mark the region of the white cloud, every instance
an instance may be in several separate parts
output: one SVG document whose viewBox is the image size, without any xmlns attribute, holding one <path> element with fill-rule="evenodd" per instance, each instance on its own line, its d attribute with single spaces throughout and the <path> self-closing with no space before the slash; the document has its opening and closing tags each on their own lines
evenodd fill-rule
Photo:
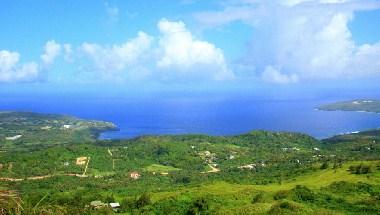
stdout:
<svg viewBox="0 0 380 215">
<path fill-rule="evenodd" d="M 143 32 L 139 32 L 137 37 L 122 44 L 115 44 L 108 46 L 92 43 L 83 43 L 79 49 L 83 56 L 90 60 L 90 66 L 89 71 L 93 68 L 101 74 L 104 78 L 118 80 L 138 80 L 152 78 L 158 81 L 183 81 L 206 80 L 224 80 L 233 78 L 233 73 L 229 70 L 223 54 L 222 50 L 217 48 L 214 44 L 204 41 L 195 38 L 187 28 L 183 22 L 174 22 L 162 19 L 157 25 L 160 34 L 155 38 Z"/>
<path fill-rule="evenodd" d="M 253 12 L 251 7 L 248 7 L 244 5 L 242 6 L 230 7 L 226 7 L 225 9 L 221 11 L 205 12 L 199 12 L 194 15 L 196 20 L 200 22 L 203 25 L 207 27 L 214 27 L 224 25 L 224 24 L 236 21 L 242 21 L 248 23 L 255 22 L 255 17 L 257 16 L 256 14 L 260 11 Z"/>
<path fill-rule="evenodd" d="M 380 60 L 379 44 L 369 44 L 362 46 L 355 44 L 348 26 L 354 18 L 357 11 L 380 9 L 380 2 L 371 0 L 291 0 L 281 1 L 237 0 L 226 4 L 225 8 L 220 11 L 203 12 L 195 14 L 195 18 L 202 24 L 208 26 L 219 26 L 238 21 L 250 24 L 255 30 L 246 54 L 240 62 L 245 65 L 250 65 L 261 77 L 277 79 L 281 82 L 293 82 L 291 77 L 296 77 L 300 80 L 350 78 L 376 76 L 380 75 L 379 58 Z M 267 68 L 281 68 L 281 72 L 273 70 Z"/>
<path fill-rule="evenodd" d="M 215 80 L 224 80 L 233 78 L 233 73 L 228 69 L 222 50 L 215 47 L 215 45 L 205 41 L 195 39 L 191 32 L 188 30 L 183 22 L 174 22 L 163 19 L 157 24 L 161 34 L 159 41 L 159 58 L 157 62 L 157 67 L 166 71 L 167 72 L 176 72 L 175 76 L 192 77 L 200 77 Z"/>
<path fill-rule="evenodd" d="M 118 7 L 109 5 L 109 4 L 107 1 L 105 4 L 105 9 L 108 16 L 109 20 L 113 22 L 117 22 L 119 18 L 119 9 Z"/>
<path fill-rule="evenodd" d="M 20 55 L 19 53 L 5 50 L 1 50 L 0 53 L 0 82 L 13 82 L 32 81 L 38 78 L 39 73 L 38 64 L 33 62 L 22 64 L 24 65 L 19 65 Z"/>
<path fill-rule="evenodd" d="M 68 62 L 72 62 L 73 60 L 73 52 L 72 45 L 70 44 L 66 44 L 68 43 L 62 45 L 64 55 L 64 59 Z"/>
<path fill-rule="evenodd" d="M 44 48 L 44 52 L 41 56 L 41 60 L 42 60 L 44 66 L 48 67 L 53 64 L 55 60 L 61 53 L 61 45 L 54 41 L 55 40 L 51 40 L 46 43 Z"/>
<path fill-rule="evenodd" d="M 140 63 L 143 64 L 142 59 L 149 55 L 148 51 L 150 50 L 153 39 L 152 37 L 143 32 L 139 32 L 137 37 L 120 45 L 104 46 L 98 44 L 90 43 L 83 43 L 80 48 L 81 52 L 90 59 L 96 70 L 102 72 L 103 75 L 111 76 L 112 74 L 116 75 L 120 75 L 128 69 L 130 69 L 135 66 L 138 67 Z"/>
<path fill-rule="evenodd" d="M 358 47 L 352 58 L 352 60 L 348 65 L 348 66 L 352 71 L 356 71 L 358 77 L 359 76 L 364 76 L 364 77 L 369 75 L 376 74 L 380 75 L 380 43 L 377 43 L 372 45 L 366 44 Z"/>
<path fill-rule="evenodd" d="M 284 74 L 283 74 L 271 66 L 267 66 L 262 74 L 262 79 L 265 81 L 273 83 L 284 84 L 294 83 L 298 82 L 298 76 L 295 74 L 288 75 Z"/>
</svg>

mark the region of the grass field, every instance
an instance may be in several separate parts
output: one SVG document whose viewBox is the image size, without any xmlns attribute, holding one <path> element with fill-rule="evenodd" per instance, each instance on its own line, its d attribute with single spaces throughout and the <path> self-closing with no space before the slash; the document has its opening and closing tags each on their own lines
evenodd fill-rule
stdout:
<svg viewBox="0 0 380 215">
<path fill-rule="evenodd" d="M 351 174 L 348 170 L 348 166 L 363 163 L 374 165 L 380 162 L 380 161 L 368 161 L 364 162 L 350 162 L 345 164 L 342 168 L 336 169 L 319 170 L 310 174 L 300 176 L 288 181 L 285 181 L 280 184 L 256 185 L 252 185 L 230 184 L 222 181 L 193 188 L 185 188 L 175 192 L 169 192 L 155 193 L 152 198 L 156 201 L 165 198 L 177 197 L 182 194 L 187 193 L 191 193 L 194 195 L 200 194 L 201 195 L 205 194 L 210 195 L 229 195 L 241 193 L 252 193 L 262 191 L 270 193 L 274 193 L 283 190 L 290 190 L 294 188 L 298 185 L 303 185 L 313 189 L 319 189 L 322 187 L 326 187 L 334 182 L 345 181 L 355 183 L 361 182 L 371 184 L 380 184 L 380 173 L 376 172 L 369 175 L 359 175 Z"/>
<path fill-rule="evenodd" d="M 181 169 L 170 166 L 166 166 L 157 164 L 153 164 L 145 168 L 146 171 L 151 172 L 164 173 L 168 172 L 177 171 L 181 170 Z"/>
</svg>

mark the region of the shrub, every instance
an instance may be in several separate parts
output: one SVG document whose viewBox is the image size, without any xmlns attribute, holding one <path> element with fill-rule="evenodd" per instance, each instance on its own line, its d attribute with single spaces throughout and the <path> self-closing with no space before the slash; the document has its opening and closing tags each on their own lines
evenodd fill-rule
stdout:
<svg viewBox="0 0 380 215">
<path fill-rule="evenodd" d="M 367 174 L 372 172 L 372 167 L 369 165 L 361 164 L 359 165 L 352 165 L 349 167 L 349 171 L 353 174 Z"/>
<path fill-rule="evenodd" d="M 135 208 L 136 206 L 136 199 L 132 199 L 129 198 L 122 200 L 121 205 L 121 209 L 124 211 L 131 210 Z"/>
<path fill-rule="evenodd" d="M 143 193 L 140 197 L 136 202 L 136 207 L 138 208 L 142 208 L 150 204 L 151 202 L 150 195 L 147 193 Z"/>
<path fill-rule="evenodd" d="M 106 204 L 107 203 L 111 203 L 116 201 L 115 200 L 113 194 L 111 195 L 107 195 L 105 199 Z"/>
<path fill-rule="evenodd" d="M 257 194 L 253 197 L 253 198 L 251 202 L 254 204 L 254 203 L 258 203 L 262 201 L 263 199 L 264 194 L 261 192 Z"/>
<path fill-rule="evenodd" d="M 290 192 L 285 190 L 281 190 L 279 191 L 273 196 L 274 200 L 279 200 L 287 198 L 287 197 L 289 193 Z"/>
<path fill-rule="evenodd" d="M 293 202 L 286 201 L 282 201 L 282 202 L 277 203 L 272 206 L 268 214 L 277 214 L 275 215 L 282 214 L 303 214 L 302 212 L 302 208 L 297 205 Z"/>
<path fill-rule="evenodd" d="M 207 212 L 207 211 L 209 208 L 209 204 L 208 200 L 202 197 L 194 201 L 187 214 L 190 215 L 198 215 L 203 213 L 201 212 Z"/>
<path fill-rule="evenodd" d="M 308 188 L 305 186 L 297 185 L 293 190 L 295 197 L 296 200 L 305 201 L 313 201 L 315 196 L 313 192 Z"/>
<path fill-rule="evenodd" d="M 330 166 L 329 165 L 328 162 L 324 162 L 321 166 L 320 169 L 323 169 L 321 170 L 326 169 Z"/>
<path fill-rule="evenodd" d="M 372 192 L 374 188 L 373 185 L 368 184 L 361 182 L 355 183 L 351 183 L 343 181 L 338 181 L 340 182 L 335 182 L 329 185 L 328 188 L 330 190 L 336 193 L 370 193 Z"/>
</svg>

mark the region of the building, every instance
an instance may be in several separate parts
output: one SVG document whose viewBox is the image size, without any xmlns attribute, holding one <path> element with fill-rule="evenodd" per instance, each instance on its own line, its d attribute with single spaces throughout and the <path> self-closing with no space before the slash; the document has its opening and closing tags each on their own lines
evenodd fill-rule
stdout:
<svg viewBox="0 0 380 215">
<path fill-rule="evenodd" d="M 40 130 L 50 130 L 51 128 L 51 126 L 45 126 L 40 128 L 42 129 Z"/>
<path fill-rule="evenodd" d="M 141 176 L 138 172 L 131 172 L 130 174 L 130 178 L 134 179 L 135 180 L 139 179 Z"/>
<path fill-rule="evenodd" d="M 7 137 L 4 139 L 9 140 L 11 141 L 16 140 L 22 137 L 22 135 L 15 135 L 17 136 Z"/>
<path fill-rule="evenodd" d="M 109 206 L 107 204 L 102 202 L 103 201 L 95 200 L 97 201 L 92 201 L 90 204 L 90 206 L 94 208 L 95 209 L 97 209 Z"/>
<path fill-rule="evenodd" d="M 246 165 L 240 166 L 237 168 L 241 169 L 245 169 L 254 170 L 256 169 L 256 164 L 248 164 Z"/>
<path fill-rule="evenodd" d="M 118 203 L 109 203 L 110 206 L 114 212 L 118 212 L 120 208 L 120 204 Z"/>
<path fill-rule="evenodd" d="M 88 159 L 88 157 L 78 157 L 76 161 L 76 165 L 85 165 Z"/>
</svg>

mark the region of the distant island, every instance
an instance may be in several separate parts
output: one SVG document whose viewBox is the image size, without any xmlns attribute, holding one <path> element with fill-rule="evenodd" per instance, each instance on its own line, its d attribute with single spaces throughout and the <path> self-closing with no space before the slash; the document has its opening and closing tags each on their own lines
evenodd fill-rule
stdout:
<svg viewBox="0 0 380 215">
<path fill-rule="evenodd" d="M 380 113 L 380 100 L 366 100 L 362 99 L 360 100 L 356 100 L 340 102 L 324 105 L 318 108 L 318 110 L 329 111 L 348 111 L 367 112 Z"/>
</svg>

